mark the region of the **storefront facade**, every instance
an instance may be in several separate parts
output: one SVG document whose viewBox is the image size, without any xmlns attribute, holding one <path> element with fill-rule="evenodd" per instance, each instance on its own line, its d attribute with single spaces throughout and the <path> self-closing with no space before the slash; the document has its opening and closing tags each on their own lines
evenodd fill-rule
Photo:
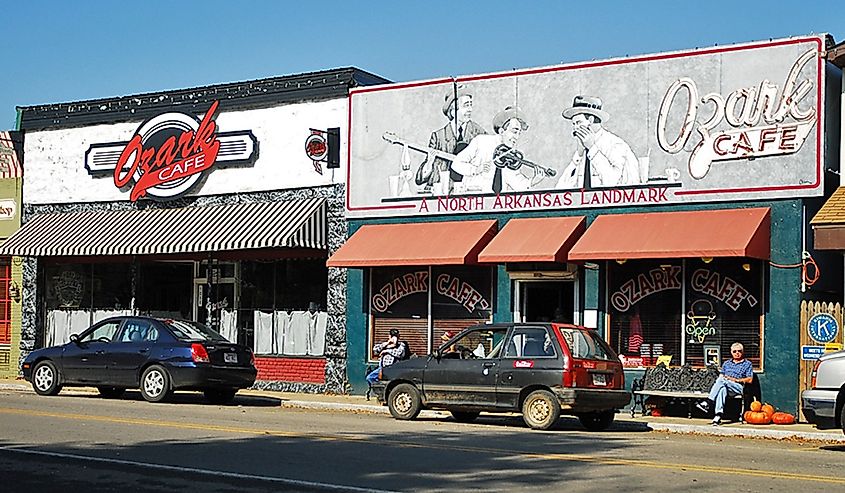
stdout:
<svg viewBox="0 0 845 493">
<path fill-rule="evenodd" d="M 15 377 L 18 373 L 18 361 L 20 353 L 21 331 L 20 317 L 21 311 L 21 259 L 8 256 L 0 256 L 0 378 Z M 0 244 L 17 231 L 20 226 L 23 148 L 23 135 L 19 132 L 3 130 L 0 134 Z"/>
<path fill-rule="evenodd" d="M 629 383 L 662 356 L 674 366 L 700 367 L 729 357 L 732 342 L 742 342 L 760 380 L 765 398 L 784 410 L 797 410 L 799 302 L 813 293 L 800 269 L 805 252 L 812 253 L 807 224 L 833 186 L 823 170 L 838 170 L 838 155 L 829 153 L 828 135 L 839 135 L 838 119 L 840 70 L 825 61 L 826 36 L 813 36 L 725 47 L 351 90 L 350 149 L 346 209 L 351 238 L 327 261 L 330 267 L 347 267 L 347 323 L 350 383 L 355 391 L 365 391 L 364 371 L 377 362 L 370 348 L 396 326 L 418 355 L 438 346 L 442 333 L 480 322 L 559 321 L 596 327 L 621 356 Z"/>
<path fill-rule="evenodd" d="M 228 339 L 254 348 L 260 388 L 314 392 L 344 392 L 346 383 L 344 272 L 324 266 L 326 257 L 344 241 L 346 227 L 342 203 L 345 170 L 337 165 L 346 154 L 337 137 L 348 118 L 348 88 L 386 80 L 354 68 L 338 70 L 104 100 L 20 108 L 20 126 L 27 136 L 24 151 L 32 166 L 23 186 L 23 227 L 4 244 L 2 252 L 22 258 L 24 307 L 22 348 L 42 347 L 66 342 L 69 336 L 110 315 L 131 314 L 199 320 L 216 329 Z"/>
</svg>

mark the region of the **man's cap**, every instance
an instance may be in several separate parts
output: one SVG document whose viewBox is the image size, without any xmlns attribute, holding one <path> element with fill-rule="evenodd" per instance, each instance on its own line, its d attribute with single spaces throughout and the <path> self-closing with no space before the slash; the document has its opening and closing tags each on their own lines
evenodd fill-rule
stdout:
<svg viewBox="0 0 845 493">
<path fill-rule="evenodd" d="M 523 113 L 518 107 L 508 106 L 506 108 L 495 115 L 492 122 L 493 129 L 494 133 L 498 133 L 499 130 L 505 123 L 514 118 L 519 119 L 523 125 L 522 130 L 528 130 L 528 123 Z"/>
<path fill-rule="evenodd" d="M 397 329 L 390 329 L 389 334 L 390 336 L 394 336 L 398 337 L 400 334 L 399 330 Z"/>
<path fill-rule="evenodd" d="M 445 95 L 444 102 L 442 109 L 443 114 L 448 117 L 449 110 L 454 106 L 456 98 L 466 95 L 472 97 L 472 93 L 462 85 L 458 85 L 456 89 L 451 90 Z"/>
<path fill-rule="evenodd" d="M 563 118 L 571 119 L 578 114 L 589 114 L 599 117 L 604 122 L 609 119 L 609 114 L 602 110 L 602 102 L 600 98 L 596 97 L 581 96 L 579 95 L 574 98 L 572 106 L 563 110 L 562 114 Z"/>
</svg>

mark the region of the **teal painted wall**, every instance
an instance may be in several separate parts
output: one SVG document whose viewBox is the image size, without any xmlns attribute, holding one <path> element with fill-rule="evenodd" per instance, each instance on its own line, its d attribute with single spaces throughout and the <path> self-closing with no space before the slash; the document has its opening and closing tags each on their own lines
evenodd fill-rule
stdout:
<svg viewBox="0 0 845 493">
<path fill-rule="evenodd" d="M 768 272 L 763 343 L 763 371 L 759 376 L 764 399 L 784 411 L 797 413 L 798 398 L 799 328 L 799 312 L 802 295 L 800 289 L 800 269 L 769 266 Z M 668 207 L 624 208 L 609 210 L 548 211 L 498 215 L 499 229 L 512 217 L 541 217 L 582 215 L 587 217 L 588 228 L 598 214 L 719 209 L 742 207 L 769 207 L 771 211 L 771 262 L 777 264 L 794 264 L 801 261 L 802 200 L 783 200 L 781 201 L 708 204 L 687 204 Z M 366 291 L 364 271 L 360 269 L 349 269 L 347 292 L 347 344 L 348 352 L 347 369 L 353 393 L 364 393 L 367 387 L 365 381 L 367 330 L 367 316 L 362 312 Z M 598 268 L 581 269 L 582 283 L 581 309 L 597 309 L 599 330 L 604 333 L 605 310 L 604 285 L 605 266 L 599 261 Z M 512 322 L 511 281 L 502 265 L 495 272 L 496 300 L 493 317 L 495 322 Z M 490 219 L 489 214 L 441 217 L 387 218 L 367 221 L 357 220 L 350 221 L 350 236 L 363 224 L 405 223 L 485 219 Z M 642 375 L 642 371 L 632 371 L 626 374 L 626 385 L 630 387 L 632 380 Z"/>
</svg>

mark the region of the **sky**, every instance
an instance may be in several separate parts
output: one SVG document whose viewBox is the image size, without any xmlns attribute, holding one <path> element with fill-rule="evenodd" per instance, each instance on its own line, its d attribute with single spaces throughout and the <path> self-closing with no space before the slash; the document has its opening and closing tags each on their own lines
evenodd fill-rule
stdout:
<svg viewBox="0 0 845 493">
<path fill-rule="evenodd" d="M 369 2 L 240 0 L 54 1 L 27 0 L 0 4 L 0 35 L 5 56 L 0 76 L 0 129 L 15 129 L 16 107 L 124 96 L 354 66 L 397 82 L 476 74 L 764 40 L 817 33 L 830 33 L 838 44 L 845 39 L 845 0 L 824 0 L 812 2 L 668 1 L 486 1 L 430 0 L 423 2 L 374 0 Z"/>
</svg>

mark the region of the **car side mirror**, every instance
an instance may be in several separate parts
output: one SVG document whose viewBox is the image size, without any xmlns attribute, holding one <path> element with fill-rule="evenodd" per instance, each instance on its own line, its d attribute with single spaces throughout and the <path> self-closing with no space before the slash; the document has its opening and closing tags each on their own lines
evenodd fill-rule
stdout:
<svg viewBox="0 0 845 493">
<path fill-rule="evenodd" d="M 80 339 L 78 334 L 71 334 L 69 338 L 69 340 L 75 344 L 79 344 Z"/>
</svg>

